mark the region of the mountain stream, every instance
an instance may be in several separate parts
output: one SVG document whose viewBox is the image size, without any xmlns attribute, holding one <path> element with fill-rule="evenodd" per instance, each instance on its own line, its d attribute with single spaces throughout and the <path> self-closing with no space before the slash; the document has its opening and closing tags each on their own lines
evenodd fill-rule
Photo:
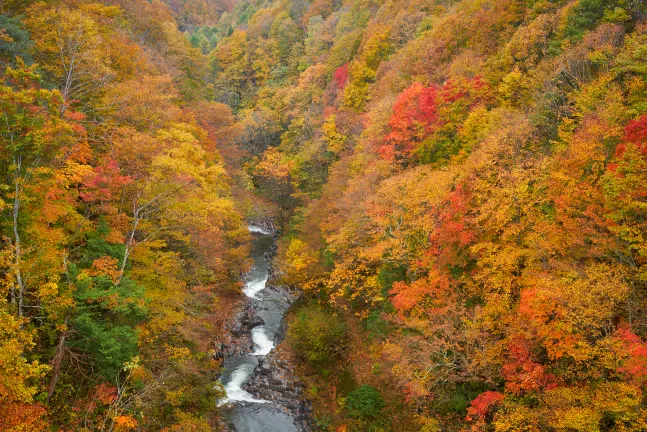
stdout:
<svg viewBox="0 0 647 432">
<path fill-rule="evenodd" d="M 254 397 L 245 387 L 259 364 L 274 347 L 283 317 L 290 304 L 289 298 L 281 291 L 267 286 L 270 272 L 269 255 L 274 243 L 272 233 L 256 226 L 249 226 L 253 239 L 251 255 L 254 261 L 252 269 L 246 277 L 243 292 L 248 298 L 248 307 L 252 309 L 258 323 L 263 323 L 252 328 L 251 333 L 254 348 L 251 353 L 227 357 L 224 362 L 224 371 L 220 379 L 226 391 L 226 397 L 218 403 L 228 407 L 226 411 L 228 419 L 236 432 L 295 432 L 299 431 L 293 418 L 272 401 Z"/>
</svg>

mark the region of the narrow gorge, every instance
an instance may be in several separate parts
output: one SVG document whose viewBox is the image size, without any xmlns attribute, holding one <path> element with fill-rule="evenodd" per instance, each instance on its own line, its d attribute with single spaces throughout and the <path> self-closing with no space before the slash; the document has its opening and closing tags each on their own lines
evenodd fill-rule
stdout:
<svg viewBox="0 0 647 432">
<path fill-rule="evenodd" d="M 620 432 L 647 431 L 647 0 L 0 0 L 0 432 Z"/>
<path fill-rule="evenodd" d="M 297 295 L 286 287 L 270 285 L 271 273 L 271 259 L 275 250 L 275 239 L 271 230 L 250 224 L 249 229 L 252 234 L 252 247 L 250 255 L 253 261 L 252 268 L 245 277 L 245 285 L 242 291 L 246 297 L 244 309 L 236 315 L 234 336 L 240 338 L 235 342 L 237 354 L 226 356 L 223 365 L 223 373 L 220 379 L 226 392 L 226 397 L 219 401 L 219 406 L 225 407 L 225 414 L 235 432 L 299 432 L 309 430 L 307 426 L 307 409 L 304 403 L 299 401 L 299 389 L 292 386 L 288 387 L 289 377 L 282 376 L 280 368 L 270 366 L 273 359 L 268 357 L 282 338 L 285 331 L 283 322 L 285 314 Z"/>
</svg>

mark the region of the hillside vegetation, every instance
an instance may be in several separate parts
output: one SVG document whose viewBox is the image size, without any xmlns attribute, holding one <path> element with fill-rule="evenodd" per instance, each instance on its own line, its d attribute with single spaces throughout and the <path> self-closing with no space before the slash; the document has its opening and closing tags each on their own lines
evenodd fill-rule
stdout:
<svg viewBox="0 0 647 432">
<path fill-rule="evenodd" d="M 213 357 L 213 341 L 224 321 L 222 301 L 236 290 L 246 263 L 246 229 L 231 197 L 229 180 L 214 143 L 229 135 L 233 122 L 228 107 L 208 100 L 208 63 L 179 30 L 171 13 L 162 3 L 142 1 L 104 2 L 78 1 L 36 2 L 3 0 L 0 4 L 0 231 L 0 431 L 89 430 L 103 431 L 158 430 L 209 431 L 217 422 L 214 409 L 220 391 L 214 380 L 217 364 Z"/>
<path fill-rule="evenodd" d="M 329 351 L 316 346 L 296 355 L 302 358 L 319 422 L 330 430 L 416 430 L 577 431 L 645 430 L 647 244 L 647 37 L 646 8 L 643 2 L 616 0 L 311 1 L 295 1 L 237 4 L 238 16 L 228 15 L 226 23 L 237 22 L 228 36 L 214 38 L 214 98 L 232 107 L 244 129 L 238 143 L 248 152 L 243 176 L 277 206 L 276 215 L 285 225 L 279 259 L 285 282 L 304 289 L 311 302 L 304 312 L 325 323 L 311 308 L 344 319 L 351 334 L 343 359 L 333 350 L 328 364 L 313 360 Z M 381 390 L 389 405 L 369 416 L 356 415 L 362 409 L 348 406 L 347 374 L 354 377 L 350 392 L 366 384 Z M 294 322 L 293 347 L 309 346 L 303 335 L 303 313 Z M 323 345 L 328 337 L 315 333 Z"/>
<path fill-rule="evenodd" d="M 218 430 L 217 387 L 209 380 L 217 364 L 208 353 L 230 307 L 224 305 L 246 266 L 246 237 L 241 214 L 268 211 L 282 231 L 276 264 L 280 281 L 304 291 L 293 311 L 285 347 L 314 404 L 315 427 L 332 431 L 647 431 L 647 5 L 641 0 L 273 0 L 225 2 L 200 1 L 90 0 L 4 0 L 0 6 L 0 108 L 2 275 L 0 307 L 0 430 L 172 430 Z"/>
</svg>

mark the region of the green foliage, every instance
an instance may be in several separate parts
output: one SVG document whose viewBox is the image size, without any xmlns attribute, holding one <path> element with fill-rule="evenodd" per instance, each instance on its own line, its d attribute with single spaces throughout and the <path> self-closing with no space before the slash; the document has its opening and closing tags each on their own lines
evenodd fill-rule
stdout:
<svg viewBox="0 0 647 432">
<path fill-rule="evenodd" d="M 604 0 L 580 0 L 574 8 L 570 12 L 567 18 L 567 24 L 563 34 L 569 39 L 574 40 L 581 38 L 585 31 L 587 31 L 591 29 L 603 18 L 605 10 L 608 6 L 608 2 Z"/>
<path fill-rule="evenodd" d="M 388 336 L 393 329 L 388 320 L 381 316 L 384 312 L 379 310 L 375 310 L 370 313 L 365 322 L 365 327 L 371 336 L 372 337 L 379 337 L 384 338 Z"/>
<path fill-rule="evenodd" d="M 407 273 L 408 269 L 406 265 L 393 263 L 384 263 L 377 273 L 377 279 L 381 287 L 381 294 L 386 300 L 393 287 L 394 283 L 405 281 L 407 278 Z M 390 309 L 390 303 L 386 303 L 385 306 L 387 313 Z M 415 238 L 413 242 L 418 246 L 421 240 Z"/>
<path fill-rule="evenodd" d="M 331 420 L 329 416 L 323 415 L 325 416 L 317 417 L 314 419 L 315 425 L 323 430 L 327 430 L 331 425 Z"/>
<path fill-rule="evenodd" d="M 132 360 L 137 354 L 137 334 L 136 325 L 142 322 L 146 316 L 146 310 L 143 298 L 143 289 L 127 278 L 123 278 L 117 286 L 107 276 L 90 277 L 80 274 L 77 279 L 78 288 L 75 297 L 78 306 L 72 321 L 72 326 L 75 330 L 75 335 L 70 344 L 90 356 L 90 362 L 106 380 L 113 382 L 125 363 Z M 70 272 L 75 273 L 73 267 Z"/>
<path fill-rule="evenodd" d="M 343 354 L 347 340 L 345 324 L 336 316 L 316 305 L 309 305 L 298 311 L 294 319 L 290 324 L 288 335 L 291 346 L 301 357 L 313 367 L 323 373 L 336 362 L 340 360 Z"/>
<path fill-rule="evenodd" d="M 33 61 L 30 51 L 32 43 L 29 37 L 29 33 L 25 30 L 18 19 L 10 17 L 6 15 L 0 15 L 0 67 L 7 64 L 15 66 L 15 57 L 21 57 L 29 66 Z"/>
<path fill-rule="evenodd" d="M 118 260 L 124 256 L 125 245 L 121 243 L 113 243 L 106 240 L 106 238 L 110 233 L 110 228 L 104 217 L 100 218 L 95 229 L 90 231 L 86 235 L 85 246 L 80 252 L 77 264 L 80 268 L 87 269 L 91 267 L 95 260 L 105 256 L 108 256 Z"/>
<path fill-rule="evenodd" d="M 374 387 L 365 384 L 349 393 L 345 405 L 345 407 L 350 416 L 365 419 L 369 419 L 377 417 L 386 405 L 381 393 Z"/>
<path fill-rule="evenodd" d="M 463 417 L 467 414 L 467 410 L 471 402 L 480 394 L 487 390 L 488 387 L 479 382 L 467 382 L 461 383 L 454 386 L 448 386 L 434 401 L 434 408 L 440 413 L 444 415 L 458 415 Z"/>
<path fill-rule="evenodd" d="M 237 19 L 230 20 L 233 22 L 233 25 L 247 24 L 251 18 L 257 11 L 257 7 L 253 4 L 246 1 L 240 1 L 242 2 L 237 2 L 231 15 Z"/>
<path fill-rule="evenodd" d="M 209 26 L 202 26 L 204 27 L 199 27 L 194 30 L 189 37 L 189 41 L 191 42 L 192 46 L 201 50 L 203 54 L 207 54 L 213 50 L 221 38 L 223 37 L 217 27 Z"/>
<path fill-rule="evenodd" d="M 635 2 L 631 0 L 614 0 L 610 1 L 602 0 L 580 0 L 575 7 L 570 10 L 564 30 L 564 36 L 571 41 L 576 41 L 580 39 L 586 31 L 592 30 L 602 21 L 623 24 L 627 24 L 634 20 L 638 20 L 645 16 L 647 8 L 642 2 Z"/>
</svg>

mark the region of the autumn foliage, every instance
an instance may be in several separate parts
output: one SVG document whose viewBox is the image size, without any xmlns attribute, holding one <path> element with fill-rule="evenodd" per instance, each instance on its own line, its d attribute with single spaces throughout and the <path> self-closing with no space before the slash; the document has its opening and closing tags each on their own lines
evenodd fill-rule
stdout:
<svg viewBox="0 0 647 432">
<path fill-rule="evenodd" d="M 348 71 L 348 64 L 346 63 L 335 70 L 333 77 L 338 87 L 341 91 L 345 87 L 348 81 L 349 72 Z"/>
<path fill-rule="evenodd" d="M 255 147 L 246 168 L 255 187 L 280 206 L 285 231 L 278 257 L 284 282 L 304 289 L 310 306 L 344 317 L 355 335 L 338 367 L 354 376 L 358 384 L 379 387 L 389 402 L 376 420 L 345 416 L 343 396 L 320 392 L 312 396 L 322 416 L 331 419 L 330 428 L 368 430 L 388 425 L 394 430 L 640 430 L 644 428 L 644 333 L 647 271 L 645 184 L 647 178 L 644 49 L 646 43 L 645 6 L 621 1 L 487 2 L 464 0 L 456 2 L 387 2 L 362 6 L 310 4 L 302 14 L 286 7 L 289 16 L 268 8 L 247 23 L 245 44 L 251 64 L 239 104 L 248 119 L 263 119 L 267 134 L 255 132 L 260 122 L 244 122 L 267 146 Z M 278 46 L 289 41 L 277 29 L 303 28 L 303 46 L 292 39 L 292 62 L 270 63 L 252 45 Z M 272 69 L 286 81 L 255 80 L 260 64 Z M 302 377 L 318 389 L 322 368 L 311 367 Z M 346 381 L 334 379 L 335 393 Z M 402 416 L 392 408 L 406 406 Z"/>
<path fill-rule="evenodd" d="M 458 123 L 464 119 L 473 105 L 483 101 L 486 85 L 480 77 L 472 80 L 464 80 L 460 82 L 447 81 L 441 86 L 432 85 L 427 87 L 417 82 L 404 90 L 398 95 L 388 124 L 390 131 L 384 140 L 384 144 L 379 148 L 379 152 L 385 160 L 405 162 L 414 158 L 424 162 L 433 162 L 446 159 L 460 151 L 460 143 L 452 142 Z"/>
<path fill-rule="evenodd" d="M 245 234 L 240 213 L 234 209 L 229 182 L 215 142 L 232 134 L 223 123 L 202 129 L 192 106 L 201 105 L 201 116 L 229 107 L 199 104 L 193 97 L 208 85 L 190 74 L 207 63 L 181 34 L 171 13 L 159 2 L 55 2 L 3 2 L 0 6 L 0 112 L 0 203 L 2 239 L 0 253 L 0 431 L 89 430 L 129 431 L 212 425 L 219 423 L 212 409 L 221 390 L 210 381 L 218 365 L 213 358 L 212 343 L 218 328 L 217 298 L 236 294 L 239 277 L 245 266 Z"/>
<path fill-rule="evenodd" d="M 245 235 L 240 212 L 272 215 L 282 234 L 275 264 L 276 278 L 303 291 L 288 338 L 299 377 L 306 382 L 317 423 L 328 430 L 635 431 L 646 430 L 647 258 L 647 9 L 641 1 L 559 0 L 355 1 L 177 2 L 63 0 L 55 2 L 4 1 L 0 5 L 0 154 L 1 194 L 0 405 L 0 428 L 75 427 L 154 430 L 202 430 L 218 422 L 205 414 L 217 394 L 208 378 L 216 366 L 209 356 L 212 338 L 218 338 L 220 303 L 232 297 L 245 264 Z M 378 406 L 370 415 L 355 415 L 353 398 L 368 388 Z M 307 339 L 314 323 L 324 336 L 327 321 L 340 331 L 334 338 Z"/>
</svg>

